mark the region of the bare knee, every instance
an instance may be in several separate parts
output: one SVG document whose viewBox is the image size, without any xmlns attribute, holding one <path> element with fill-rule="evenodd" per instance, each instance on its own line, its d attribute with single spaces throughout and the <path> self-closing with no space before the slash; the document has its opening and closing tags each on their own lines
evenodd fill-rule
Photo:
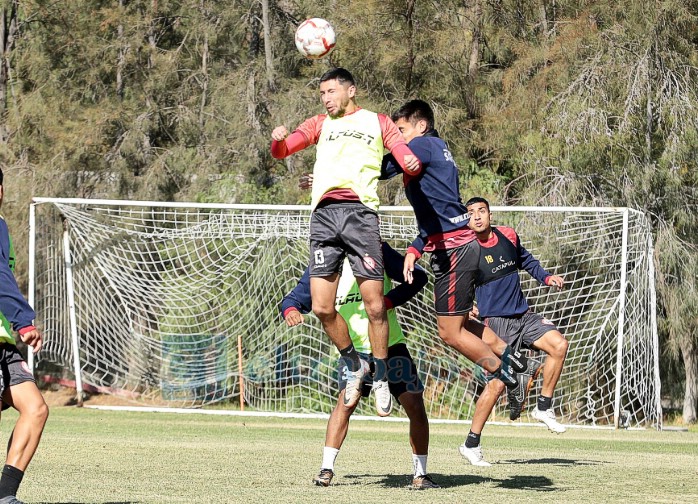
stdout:
<svg viewBox="0 0 698 504">
<path fill-rule="evenodd" d="M 385 305 L 382 298 L 369 303 L 364 300 L 364 307 L 369 320 L 373 321 L 377 321 L 381 320 L 385 318 Z"/>
<path fill-rule="evenodd" d="M 49 409 L 47 405 L 44 401 L 34 403 L 30 407 L 20 411 L 20 416 L 25 418 L 31 421 L 34 425 L 39 425 L 43 428 L 48 418 L 49 414 Z"/>
<path fill-rule="evenodd" d="M 335 307 L 331 305 L 326 306 L 321 304 L 315 305 L 314 303 L 313 308 L 313 312 L 318 318 L 322 322 L 329 321 L 333 319 L 337 314 Z"/>
<path fill-rule="evenodd" d="M 560 335 L 558 339 L 555 343 L 553 349 L 552 356 L 561 360 L 564 359 L 568 351 L 569 343 L 564 337 L 565 336 Z"/>
</svg>

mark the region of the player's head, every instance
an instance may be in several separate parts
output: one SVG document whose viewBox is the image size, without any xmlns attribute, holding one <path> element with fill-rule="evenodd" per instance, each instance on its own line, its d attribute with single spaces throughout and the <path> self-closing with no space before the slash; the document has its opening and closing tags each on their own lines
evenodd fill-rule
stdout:
<svg viewBox="0 0 698 504">
<path fill-rule="evenodd" d="M 410 142 L 415 137 L 422 136 L 428 131 L 434 129 L 434 112 L 428 103 L 422 100 L 416 99 L 407 102 L 392 115 L 392 119 L 396 124 L 401 132 L 406 142 Z"/>
<path fill-rule="evenodd" d="M 491 224 L 491 214 L 489 202 L 485 199 L 481 197 L 473 197 L 468 200 L 465 205 L 470 216 L 469 227 L 477 233 L 484 233 L 489 231 Z"/>
<path fill-rule="evenodd" d="M 351 73 L 343 68 L 334 68 L 321 76 L 320 81 L 320 98 L 329 116 L 334 118 L 341 117 L 348 112 L 353 112 L 356 106 L 354 102 L 356 91 L 355 81 Z"/>
</svg>

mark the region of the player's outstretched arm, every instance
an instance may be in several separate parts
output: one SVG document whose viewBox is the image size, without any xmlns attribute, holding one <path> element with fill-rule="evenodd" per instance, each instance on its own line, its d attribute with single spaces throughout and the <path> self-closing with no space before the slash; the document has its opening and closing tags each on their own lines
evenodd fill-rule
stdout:
<svg viewBox="0 0 698 504">
<path fill-rule="evenodd" d="M 287 295 L 283 299 L 281 303 L 281 313 L 288 326 L 291 327 L 301 324 L 304 320 L 303 313 L 309 313 L 312 309 L 312 302 L 310 290 L 310 284 L 309 269 L 306 268 L 305 272 L 294 289 Z"/>
<path fill-rule="evenodd" d="M 403 271 L 404 263 L 404 257 L 396 251 L 385 242 L 382 243 L 385 271 L 388 277 L 398 283 L 398 284 L 386 294 L 386 307 L 393 308 L 406 303 L 416 295 L 426 284 L 428 280 L 426 272 L 420 267 L 415 265 L 412 274 L 412 282 L 407 281 Z"/>
</svg>

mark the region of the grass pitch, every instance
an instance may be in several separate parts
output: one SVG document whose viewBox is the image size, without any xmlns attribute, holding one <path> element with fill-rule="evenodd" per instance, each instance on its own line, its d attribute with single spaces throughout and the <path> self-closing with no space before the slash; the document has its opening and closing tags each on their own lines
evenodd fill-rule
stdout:
<svg viewBox="0 0 698 504">
<path fill-rule="evenodd" d="M 352 421 L 347 440 L 337 460 L 334 486 L 327 488 L 312 487 L 310 482 L 320 466 L 326 420 L 309 420 L 104 411 L 54 406 L 38 452 L 20 488 L 19 497 L 29 503 L 256 503 L 429 503 L 494 502 L 499 503 L 698 502 L 698 432 L 606 431 L 571 429 L 559 437 L 542 428 L 487 426 L 482 437 L 486 459 L 496 464 L 486 469 L 465 464 L 456 450 L 468 431 L 468 425 L 432 424 L 429 470 L 442 489 L 417 492 L 405 489 L 411 478 L 411 456 L 405 423 Z M 5 441 L 17 414 L 5 412 L 1 432 Z"/>
</svg>

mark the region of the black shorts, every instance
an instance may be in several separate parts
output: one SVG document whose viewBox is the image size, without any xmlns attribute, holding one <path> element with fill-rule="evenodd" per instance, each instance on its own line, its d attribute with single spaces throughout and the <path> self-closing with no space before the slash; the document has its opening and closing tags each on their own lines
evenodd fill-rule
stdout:
<svg viewBox="0 0 698 504">
<path fill-rule="evenodd" d="M 475 240 L 456 248 L 443 250 L 436 250 L 431 253 L 431 266 L 435 276 L 434 284 L 435 310 L 437 315 L 465 315 L 472 309 L 475 291 L 475 281 L 479 265 L 479 244 Z"/>
<path fill-rule="evenodd" d="M 489 317 L 484 320 L 485 324 L 489 327 L 506 343 L 516 350 L 520 350 L 523 348 L 533 349 L 533 344 L 545 334 L 550 331 L 556 331 L 557 328 L 553 322 L 531 311 L 528 311 L 522 315 L 507 317 Z"/>
<path fill-rule="evenodd" d="M 340 271 L 345 255 L 348 259 L 355 277 L 367 279 L 383 280 L 383 258 L 378 217 L 377 213 L 359 202 L 344 202 L 340 203 L 332 203 L 316 208 L 311 215 L 310 230 L 310 277 L 325 277 Z"/>
<path fill-rule="evenodd" d="M 405 392 L 417 393 L 423 392 L 424 387 L 417 371 L 416 367 L 404 342 L 389 346 L 387 363 L 388 367 L 387 373 L 387 377 L 391 394 L 397 399 Z M 345 375 L 347 369 L 340 358 L 337 366 L 338 374 L 338 386 L 340 392 L 346 388 L 346 382 Z M 362 391 L 362 397 L 369 397 L 373 383 L 372 377 L 368 374 L 363 378 Z M 373 356 L 368 354 L 358 353 L 362 359 L 370 363 L 373 363 Z"/>
<path fill-rule="evenodd" d="M 2 373 L 2 378 L 0 381 L 0 397 L 4 391 L 15 385 L 30 381 L 35 383 L 35 379 L 26 362 L 19 351 L 16 346 L 8 343 L 0 344 L 0 369 Z M 2 410 L 6 409 L 10 406 L 2 402 Z"/>
</svg>

